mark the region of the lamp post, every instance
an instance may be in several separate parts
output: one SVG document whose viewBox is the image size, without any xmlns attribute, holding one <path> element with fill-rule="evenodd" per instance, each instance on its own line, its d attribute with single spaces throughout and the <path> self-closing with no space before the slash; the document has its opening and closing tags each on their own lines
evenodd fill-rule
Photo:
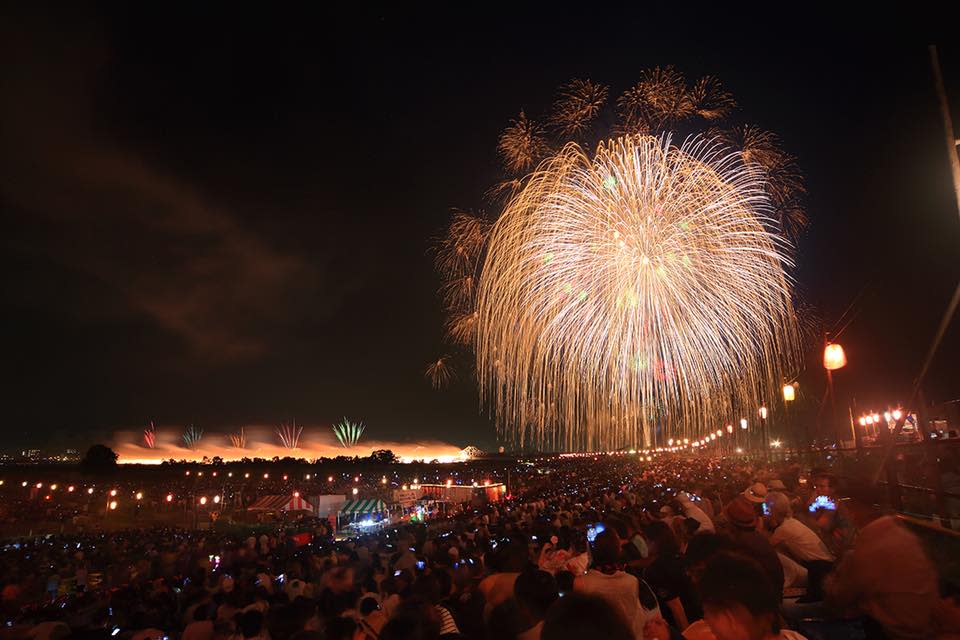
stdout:
<svg viewBox="0 0 960 640">
<path fill-rule="evenodd" d="M 793 430 L 792 417 L 790 411 L 790 406 L 795 400 L 797 387 L 796 383 L 790 383 L 784 385 L 782 390 L 785 408 L 785 412 L 787 425 L 787 429 L 788 433 L 793 434 L 794 428 Z M 809 429 L 809 425 L 805 422 L 805 433 L 807 442 L 804 448 L 809 448 L 809 442 L 810 438 Z"/>
<path fill-rule="evenodd" d="M 836 417 L 836 403 L 832 372 L 842 368 L 847 365 L 847 359 L 842 346 L 836 343 L 827 342 L 825 346 L 823 360 L 823 365 L 827 373 L 828 385 L 828 391 L 831 398 L 831 416 L 834 429 L 836 429 L 837 422 Z M 842 441 L 838 430 L 836 430 L 837 442 L 839 446 Z"/>
<path fill-rule="evenodd" d="M 769 462 L 769 448 L 768 444 L 767 421 L 768 412 L 767 407 L 761 406 L 758 411 L 760 419 L 761 433 L 761 443 L 763 450 L 763 454 L 765 462 Z"/>
</svg>

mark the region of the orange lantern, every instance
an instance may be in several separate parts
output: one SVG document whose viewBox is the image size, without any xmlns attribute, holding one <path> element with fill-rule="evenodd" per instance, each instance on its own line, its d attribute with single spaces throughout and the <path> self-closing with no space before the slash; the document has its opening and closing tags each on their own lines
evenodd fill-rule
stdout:
<svg viewBox="0 0 960 640">
<path fill-rule="evenodd" d="M 795 388 L 793 384 L 788 384 L 783 386 L 783 397 L 785 402 L 791 402 L 795 400 Z"/>
<path fill-rule="evenodd" d="M 847 360 L 843 349 L 841 345 L 834 343 L 828 343 L 825 348 L 823 364 L 825 369 L 829 371 L 836 370 L 846 366 Z"/>
</svg>

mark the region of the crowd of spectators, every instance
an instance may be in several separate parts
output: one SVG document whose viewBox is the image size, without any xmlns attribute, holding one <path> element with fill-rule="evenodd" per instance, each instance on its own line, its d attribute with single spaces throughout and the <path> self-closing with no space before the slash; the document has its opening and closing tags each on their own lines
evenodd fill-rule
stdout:
<svg viewBox="0 0 960 640">
<path fill-rule="evenodd" d="M 326 521 L 306 520 L 264 530 L 152 528 L 42 536 L 5 542 L 0 561 L 5 636 L 42 640 L 72 637 L 132 640 L 265 640 L 491 638 L 533 640 L 608 638 L 755 640 L 813 638 L 960 638 L 960 606 L 955 588 L 939 575 L 917 535 L 876 506 L 882 501 L 872 488 L 786 462 L 770 466 L 740 459 L 664 458 L 649 463 L 630 456 L 542 458 L 511 477 L 510 499 L 497 503 L 466 503 L 425 524 L 405 524 L 339 541 Z"/>
</svg>

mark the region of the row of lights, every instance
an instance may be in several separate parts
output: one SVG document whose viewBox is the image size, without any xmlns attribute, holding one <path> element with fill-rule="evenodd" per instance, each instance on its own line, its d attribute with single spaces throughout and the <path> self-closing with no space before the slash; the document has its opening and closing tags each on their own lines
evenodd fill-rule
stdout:
<svg viewBox="0 0 960 640">
<path fill-rule="evenodd" d="M 859 417 L 858 421 L 861 426 L 864 426 L 876 424 L 881 424 L 881 415 L 877 413 L 872 414 L 868 413 Z M 882 416 L 884 421 L 888 424 L 891 420 L 895 421 L 899 421 L 904 413 L 899 409 L 891 411 L 885 411 Z"/>
<path fill-rule="evenodd" d="M 196 471 L 196 477 L 202 477 L 204 473 L 203 471 Z M 335 477 L 331 475 L 327 477 L 328 482 L 333 482 Z M 270 475 L 268 472 L 263 474 L 263 479 L 269 479 Z M 243 474 L 245 479 L 249 479 L 251 474 L 247 472 Z M 285 474 L 281 477 L 285 481 L 289 480 L 289 475 Z M 359 482 L 361 474 L 353 478 L 354 482 Z M 185 471 L 185 476 L 190 476 L 193 472 L 190 470 Z M 305 474 L 305 480 L 310 480 L 312 476 L 309 474 Z M 381 480 L 381 484 L 386 484 L 387 480 L 385 476 Z M 226 477 L 233 477 L 233 472 L 228 472 Z M 218 475 L 216 471 L 215 471 L 210 474 L 214 477 Z"/>
<path fill-rule="evenodd" d="M 139 491 L 134 494 L 135 501 L 142 501 L 144 495 L 142 491 Z M 114 488 L 108 491 L 109 497 L 114 498 L 118 495 L 118 490 Z M 174 494 L 168 493 L 165 497 L 166 503 L 171 503 L 174 499 Z M 115 510 L 117 506 L 117 500 L 111 500 L 108 505 L 111 510 Z M 76 491 L 75 485 L 68 485 L 65 491 L 72 493 Z M 51 491 L 56 491 L 60 485 L 53 483 L 47 488 Z M 91 496 L 95 491 L 94 487 L 87 487 L 86 493 Z M 218 504 L 222 498 L 218 495 L 213 497 L 213 503 Z M 38 482 L 33 486 L 37 489 L 43 489 L 43 482 Z M 200 498 L 200 504 L 207 504 L 207 499 L 205 496 Z M 23 481 L 20 486 L 25 487 L 29 485 L 28 481 Z M 0 480 L 0 487 L 4 484 L 5 480 Z"/>
</svg>

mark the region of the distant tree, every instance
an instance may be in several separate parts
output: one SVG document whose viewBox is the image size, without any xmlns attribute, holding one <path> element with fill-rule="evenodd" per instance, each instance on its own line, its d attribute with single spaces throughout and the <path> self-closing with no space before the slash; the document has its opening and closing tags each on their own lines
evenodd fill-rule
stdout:
<svg viewBox="0 0 960 640">
<path fill-rule="evenodd" d="M 215 466 L 222 466 L 224 462 L 223 458 L 220 456 L 215 456 L 211 459 L 211 463 Z"/>
<path fill-rule="evenodd" d="M 116 470 L 117 464 L 118 454 L 108 447 L 102 444 L 95 444 L 90 447 L 81 461 L 80 466 L 84 472 L 94 473 L 107 472 Z"/>
<path fill-rule="evenodd" d="M 394 464 L 399 462 L 398 457 L 391 450 L 381 449 L 373 452 L 372 453 L 369 459 L 372 463 L 387 464 Z"/>
</svg>

